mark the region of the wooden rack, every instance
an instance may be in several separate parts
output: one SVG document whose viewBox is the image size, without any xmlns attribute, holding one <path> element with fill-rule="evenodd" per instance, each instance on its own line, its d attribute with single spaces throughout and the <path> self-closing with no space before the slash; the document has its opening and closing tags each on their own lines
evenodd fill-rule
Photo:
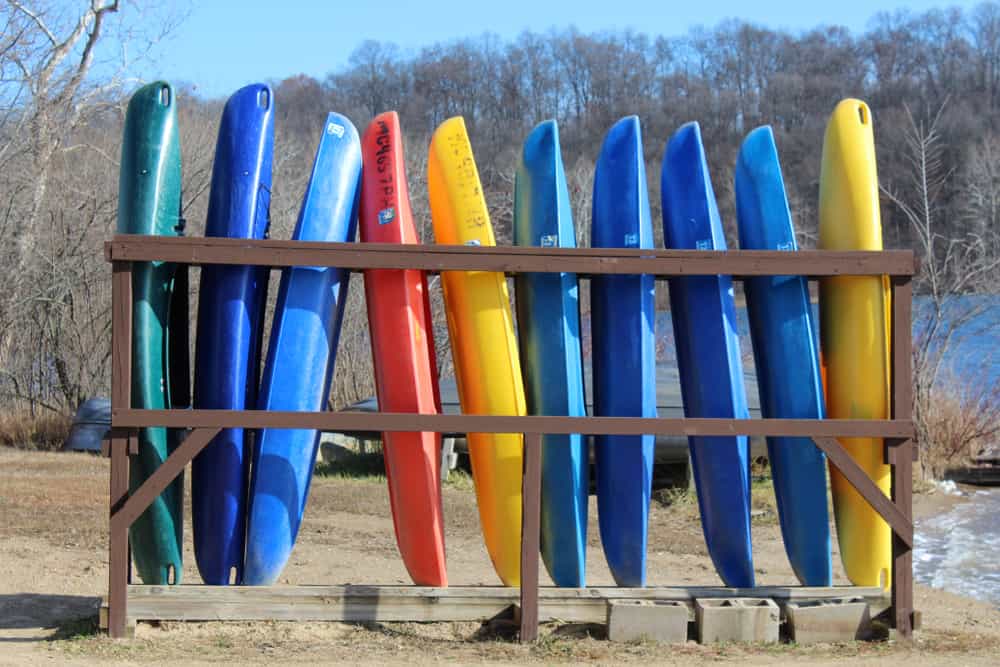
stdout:
<svg viewBox="0 0 1000 667">
<path fill-rule="evenodd" d="M 912 277 L 915 265 L 912 251 L 849 252 L 691 251 L 615 249 L 575 249 L 338 243 L 119 235 L 105 244 L 106 259 L 112 263 L 112 428 L 106 447 L 111 458 L 110 495 L 109 579 L 106 626 L 112 638 L 126 635 L 131 597 L 143 619 L 208 619 L 455 620 L 491 617 L 497 610 L 518 600 L 521 642 L 537 639 L 540 603 L 546 618 L 572 619 L 566 600 L 603 602 L 615 598 L 689 599 L 693 597 L 739 596 L 789 598 L 874 595 L 878 589 L 785 587 L 734 589 L 715 587 L 544 589 L 540 595 L 538 580 L 540 516 L 541 439 L 544 434 L 623 435 L 645 434 L 782 436 L 809 437 L 892 529 L 891 603 L 887 619 L 901 637 L 910 638 L 914 625 L 912 563 L 912 466 L 916 456 L 912 415 L 911 340 Z M 891 326 L 891 420 L 715 419 L 520 416 L 200 410 L 146 410 L 131 407 L 132 263 L 152 261 L 197 265 L 217 264 L 266 266 L 273 269 L 295 266 L 338 267 L 358 272 L 370 269 L 418 269 L 427 271 L 572 272 L 583 278 L 601 274 L 648 274 L 657 277 L 728 274 L 737 280 L 769 275 L 803 275 L 812 280 L 832 276 L 890 276 L 892 297 Z M 334 431 L 408 431 L 524 433 L 523 513 L 520 590 L 491 587 L 453 587 L 448 589 L 374 586 L 235 587 L 130 585 L 129 527 L 222 428 L 304 428 Z M 133 494 L 129 493 L 129 457 L 137 453 L 137 429 L 153 426 L 191 429 L 186 439 Z M 891 466 L 891 499 L 886 497 L 836 439 L 852 437 L 883 438 L 886 463 Z M 589 619 L 594 610 L 575 612 Z"/>
</svg>

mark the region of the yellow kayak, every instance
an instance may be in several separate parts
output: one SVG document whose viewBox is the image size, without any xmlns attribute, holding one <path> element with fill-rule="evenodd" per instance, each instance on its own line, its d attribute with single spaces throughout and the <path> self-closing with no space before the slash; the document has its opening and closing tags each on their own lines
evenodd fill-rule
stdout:
<svg viewBox="0 0 1000 667">
<path fill-rule="evenodd" d="M 501 272 L 454 272 L 442 273 L 446 312 L 461 409 L 466 414 L 526 415 L 526 405 L 506 278 Z M 485 542 L 496 572 L 506 586 L 520 585 L 520 538 L 522 505 L 521 490 L 523 439 L 520 434 L 468 434 L 468 441 L 479 511 Z M 463 117 L 454 117 L 441 124 L 435 132 L 430 145 L 428 167 L 428 186 L 435 241 L 440 244 L 492 246 L 496 243 Z"/>
<path fill-rule="evenodd" d="M 889 318 L 890 298 L 887 277 L 832 277 L 820 282 L 821 342 L 826 381 L 827 414 L 830 418 L 853 419 L 884 419 L 889 417 Z M 820 187 L 819 248 L 829 250 L 882 250 L 882 242 L 877 175 L 871 113 L 865 102 L 848 98 L 838 104 L 828 124 L 823 145 Z M 891 556 L 891 533 L 889 527 L 833 466 L 829 467 L 839 545 L 846 574 L 855 585 L 888 587 Z M 888 497 L 890 490 L 890 468 L 884 464 L 882 439 L 843 439 L 842 444 Z"/>
</svg>

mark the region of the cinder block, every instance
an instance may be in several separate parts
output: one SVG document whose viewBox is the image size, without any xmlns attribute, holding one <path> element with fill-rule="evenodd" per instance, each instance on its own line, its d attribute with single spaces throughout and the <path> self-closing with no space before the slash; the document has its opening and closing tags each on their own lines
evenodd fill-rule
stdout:
<svg viewBox="0 0 1000 667">
<path fill-rule="evenodd" d="M 724 598 L 720 599 L 695 599 L 695 609 L 699 643 L 708 643 L 732 641 L 741 642 L 778 642 L 778 637 L 780 612 L 778 606 L 771 599 L 737 598 Z"/>
<path fill-rule="evenodd" d="M 872 626 L 869 606 L 864 598 L 854 597 L 800 601 L 789 601 L 785 607 L 789 628 L 789 638 L 799 644 L 809 644 L 823 642 L 840 642 L 858 639 L 869 639 L 872 635 Z"/>
<path fill-rule="evenodd" d="M 612 641 L 631 641 L 645 638 L 657 642 L 682 643 L 686 641 L 689 617 L 689 610 L 686 604 L 676 601 L 633 600 L 610 600 L 607 606 L 607 617 L 608 639 Z"/>
</svg>

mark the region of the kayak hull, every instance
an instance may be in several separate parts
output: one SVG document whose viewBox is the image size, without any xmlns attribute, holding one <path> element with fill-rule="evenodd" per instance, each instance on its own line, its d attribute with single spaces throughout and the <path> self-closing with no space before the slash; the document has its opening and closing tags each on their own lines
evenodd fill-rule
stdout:
<svg viewBox="0 0 1000 667">
<path fill-rule="evenodd" d="M 202 267 L 196 345 L 194 407 L 201 409 L 245 410 L 255 406 L 268 270 L 260 267 L 211 265 Z M 268 86 L 257 84 L 242 88 L 231 97 L 224 108 L 215 154 L 205 236 L 234 238 L 263 239 L 267 233 L 273 150 L 273 96 Z M 192 524 L 196 562 L 203 581 L 211 586 L 242 582 L 246 523 L 246 489 L 249 473 L 249 429 L 223 429 L 192 461 Z"/>
<path fill-rule="evenodd" d="M 172 236 L 181 234 L 181 167 L 175 96 L 171 87 L 161 81 L 140 88 L 128 102 L 122 147 L 117 228 L 119 233 Z M 187 298 L 186 269 L 164 262 L 137 263 L 133 268 L 132 407 L 144 409 L 186 408 L 189 389 L 187 350 Z M 183 475 L 179 475 L 130 527 L 130 542 L 136 570 L 145 584 L 172 584 L 181 583 Z M 138 432 L 138 456 L 130 457 L 130 492 L 135 492 L 185 437 L 181 429 L 145 428 Z"/>
<path fill-rule="evenodd" d="M 435 414 L 440 412 L 437 368 L 428 290 L 424 272 L 416 270 L 373 270 L 363 273 L 379 410 L 385 412 Z M 387 432 L 383 434 L 385 464 L 396 539 L 405 567 L 416 586 L 447 586 L 443 519 L 440 488 L 441 435 L 433 432 Z M 401 133 L 397 114 L 389 111 L 374 118 L 362 137 L 363 172 L 359 229 L 362 243 L 420 243 L 410 208 Z"/>
<path fill-rule="evenodd" d="M 730 275 L 670 278 L 670 301 L 685 417 L 748 419 L 732 282 Z M 691 461 L 707 548 L 722 582 L 731 587 L 754 587 L 754 577 L 750 531 L 750 501 L 747 436 L 713 437 L 689 437 Z M 697 122 L 679 128 L 667 143 L 663 162 L 661 190 L 664 216 L 664 239 L 668 248 L 698 250 L 726 250 L 726 245 Z"/>
<path fill-rule="evenodd" d="M 580 337 L 578 282 L 575 273 L 519 274 L 515 279 L 519 349 L 523 365 L 523 377 L 528 414 L 586 417 Z M 543 561 L 556 586 L 584 587 L 587 516 L 589 485 L 589 456 L 584 437 L 577 435 L 547 435 L 542 438 L 541 547 Z M 576 241 L 567 186 L 559 146 L 558 130 L 555 121 L 547 121 L 536 127 L 526 138 L 515 176 L 514 245 L 575 248 Z"/>
<path fill-rule="evenodd" d="M 821 419 L 824 415 L 823 389 L 819 363 L 817 329 L 805 277 L 799 276 L 756 277 L 744 283 L 762 415 L 766 418 Z M 826 457 L 809 438 L 768 437 L 767 446 L 782 533 L 788 558 L 799 581 L 806 586 L 830 586 L 833 581 L 826 476 Z M 752 131 L 742 145 L 737 161 L 735 186 L 741 249 L 796 251 L 797 246 L 773 134 L 769 126 Z"/>
<path fill-rule="evenodd" d="M 656 417 L 654 316 L 654 281 L 651 275 L 613 276 L 595 276 L 591 282 L 594 414 L 598 416 Z M 646 584 L 646 553 L 654 446 L 654 436 L 602 436 L 594 437 L 599 526 L 604 553 L 616 583 L 621 586 L 638 587 Z M 633 115 L 616 123 L 606 135 L 595 169 L 592 220 L 592 247 L 652 248 L 653 239 L 639 122 Z"/>
<path fill-rule="evenodd" d="M 451 271 L 441 274 L 449 333 L 461 409 L 466 414 L 524 415 L 526 411 L 520 364 L 506 279 L 502 273 Z M 521 542 L 523 438 L 522 434 L 483 434 L 469 433 L 468 443 L 484 540 L 496 572 L 504 585 L 517 586 L 520 582 L 520 548 Z M 432 137 L 428 162 L 428 184 L 434 234 L 437 243 L 488 246 L 496 244 L 466 128 L 462 117 L 454 117 L 441 124 Z"/>
<path fill-rule="evenodd" d="M 347 292 L 348 272 L 339 268 L 293 267 L 282 272 L 257 408 L 272 411 L 321 411 L 326 407 Z M 289 559 L 303 515 L 319 443 L 319 432 L 312 429 L 264 429 L 257 433 L 249 491 L 247 539 L 244 584 L 266 585 L 275 583 Z M 361 150 L 357 132 L 348 119 L 332 112 L 327 118 L 293 239 L 305 241 L 349 242 L 355 239 L 361 168 Z"/>
<path fill-rule="evenodd" d="M 889 415 L 889 316 L 890 298 L 887 279 L 878 277 L 837 277 L 820 280 L 821 342 L 826 378 L 826 401 L 829 418 L 847 419 L 887 419 Z M 838 104 L 828 124 L 824 140 L 820 184 L 820 248 L 830 250 L 882 250 L 878 186 L 871 112 L 862 101 L 847 99 Z M 887 524 L 834 466 L 829 469 L 840 552 L 847 576 L 857 585 L 889 587 L 891 567 L 891 532 Z M 888 497 L 890 489 L 890 467 L 884 464 L 882 439 L 842 439 L 841 443 Z"/>
</svg>

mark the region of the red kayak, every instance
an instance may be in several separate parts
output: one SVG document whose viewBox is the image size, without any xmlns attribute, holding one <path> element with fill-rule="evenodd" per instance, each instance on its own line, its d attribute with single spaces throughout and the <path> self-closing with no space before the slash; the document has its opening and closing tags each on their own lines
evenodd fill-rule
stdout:
<svg viewBox="0 0 1000 667">
<path fill-rule="evenodd" d="M 434 414 L 441 412 L 430 306 L 425 274 L 418 270 L 371 270 L 363 272 L 379 409 L 386 412 Z M 383 433 L 385 463 L 396 538 L 405 565 L 415 585 L 447 586 L 440 488 L 440 435 L 434 432 Z M 359 223 L 361 242 L 420 244 L 409 201 L 398 115 L 392 111 L 377 116 L 368 126 L 362 139 L 363 179 Z"/>
</svg>

